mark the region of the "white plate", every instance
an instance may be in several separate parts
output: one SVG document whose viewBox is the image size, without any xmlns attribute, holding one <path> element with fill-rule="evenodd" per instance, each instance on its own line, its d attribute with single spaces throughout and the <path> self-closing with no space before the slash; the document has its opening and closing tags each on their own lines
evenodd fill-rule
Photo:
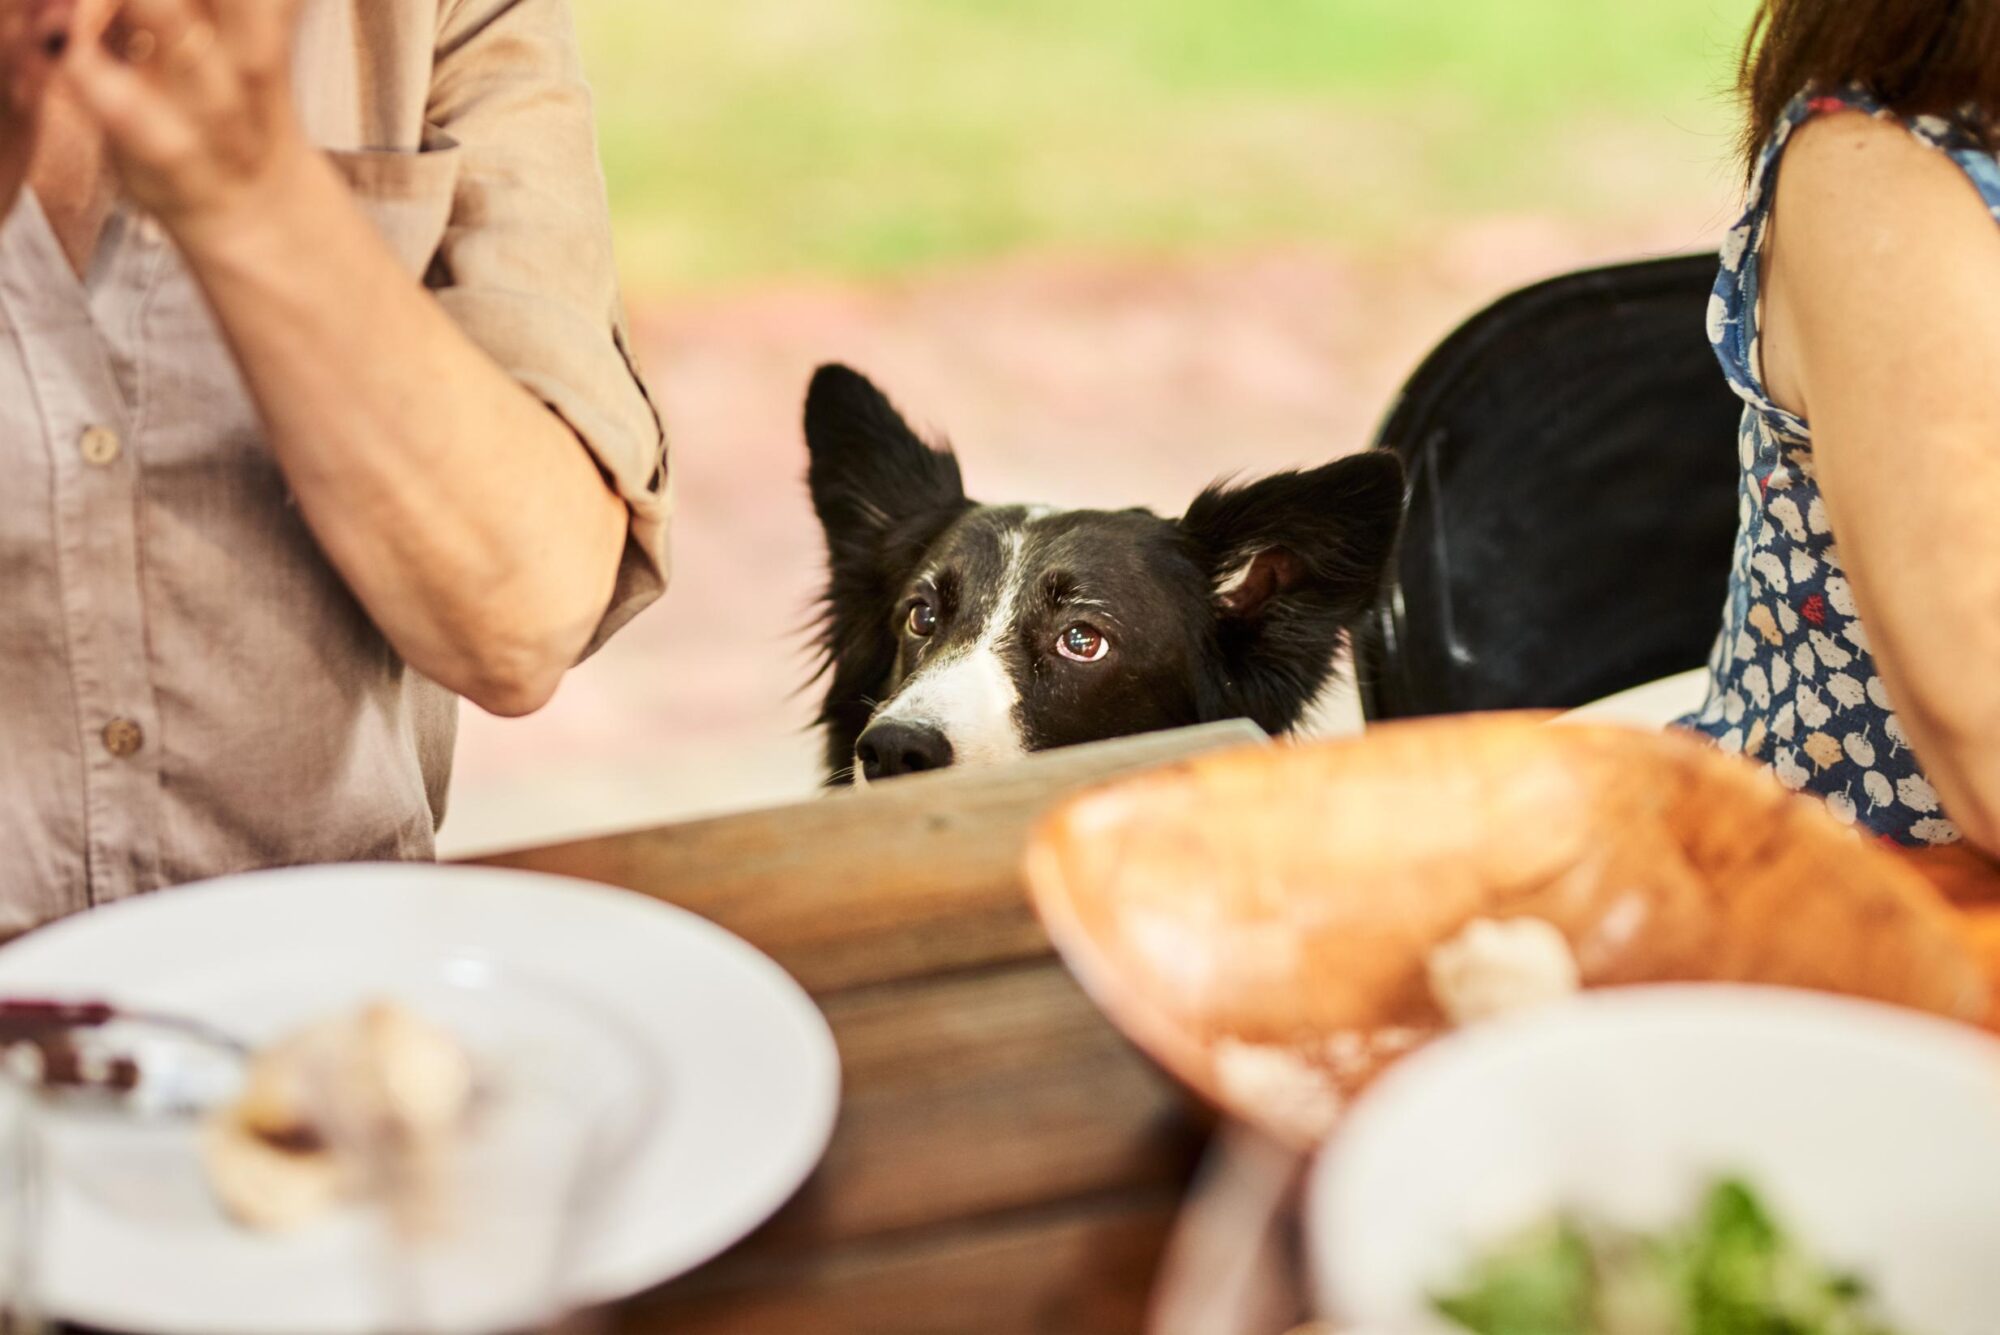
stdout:
<svg viewBox="0 0 2000 1335">
<path fill-rule="evenodd" d="M 1676 720 L 1699 711 L 1705 702 L 1709 678 L 1706 667 L 1682 672 L 1642 684 L 1589 703 L 1560 715 L 1556 721 L 1566 723 L 1623 724 L 1650 731 L 1663 730 Z"/>
<path fill-rule="evenodd" d="M 1722 985 L 1606 989 L 1560 1005 L 1474 1027 L 1439 1041 L 1391 1070 L 1360 1100 L 1315 1167 L 1307 1206 L 1311 1267 L 1327 1307 L 1356 1327 L 1419 1335 L 1463 1331 L 1430 1313 L 1427 1294 L 1451 1283 L 1486 1242 L 1566 1205 L 1615 1224 L 1649 1229 L 1684 1221 L 1712 1176 L 1741 1174 L 1806 1249 L 1868 1278 L 1897 1327 L 1933 1335 L 1992 1335 L 2000 1297 L 2000 1042 L 1977 1030 L 1888 1006 L 1801 991 Z"/>
<path fill-rule="evenodd" d="M 838 1111 L 839 1059 L 825 1021 L 793 979 L 746 943 L 696 916 L 635 894 L 527 872 L 408 864 L 302 868 L 233 877 L 133 900 L 56 924 L 0 950 L 0 992 L 101 996 L 204 1018 L 257 1042 L 303 1021 L 468 965 L 553 985 L 615 1019 L 657 1062 L 660 1115 L 638 1145 L 598 1228 L 582 1241 L 574 1288 L 588 1302 L 623 1297 L 687 1271 L 744 1236 L 794 1193 L 823 1153 Z M 352 1335 L 382 1326 L 380 1289 L 358 1274 L 357 1224 L 337 1221 L 277 1240 L 241 1231 L 206 1202 L 191 1218 L 193 1155 L 184 1154 L 191 1183 L 171 1204 L 104 1189 L 104 1167 L 66 1161 L 58 1136 L 43 1281 L 45 1305 L 64 1320 L 170 1335 Z"/>
</svg>

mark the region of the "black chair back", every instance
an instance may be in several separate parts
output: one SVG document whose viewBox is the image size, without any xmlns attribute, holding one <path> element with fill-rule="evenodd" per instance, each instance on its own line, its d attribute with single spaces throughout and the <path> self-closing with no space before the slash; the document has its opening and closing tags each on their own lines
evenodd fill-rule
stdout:
<svg viewBox="0 0 2000 1335">
<path fill-rule="evenodd" d="M 1512 708 L 1567 708 L 1704 662 L 1720 625 L 1738 513 L 1737 429 L 1743 405 L 1726 383 L 1703 334 L 1718 259 L 1712 253 L 1615 266 L 1563 276 L 1508 295 L 1461 326 L 1427 358 L 1405 387 L 1375 442 L 1400 454 L 1410 477 L 1409 505 L 1390 586 L 1355 641 L 1355 667 L 1364 713 L 1371 719 Z"/>
</svg>

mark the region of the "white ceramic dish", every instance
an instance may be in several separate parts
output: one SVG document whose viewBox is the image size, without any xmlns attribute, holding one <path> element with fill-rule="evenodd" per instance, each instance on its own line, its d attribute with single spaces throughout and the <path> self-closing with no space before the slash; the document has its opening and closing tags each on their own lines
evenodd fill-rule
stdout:
<svg viewBox="0 0 2000 1335">
<path fill-rule="evenodd" d="M 1720 1173 L 1741 1174 L 1813 1253 L 1865 1275 L 1896 1322 L 1925 1335 L 1991 1335 L 2000 1295 L 2000 1041 L 1967 1027 L 1872 1003 L 1797 991 L 1718 985 L 1613 989 L 1457 1033 L 1408 1058 L 1369 1090 L 1319 1158 L 1308 1190 L 1309 1261 L 1325 1310 L 1356 1327 L 1405 1335 L 1442 1335 L 1459 1330 L 1431 1314 L 1426 1295 L 1455 1278 L 1484 1243 L 1563 1205 L 1623 1226 L 1654 1228 L 1685 1219 L 1703 1185 Z"/>
<path fill-rule="evenodd" d="M 1557 721 L 1568 723 L 1623 724 L 1647 730 L 1662 730 L 1675 720 L 1700 710 L 1705 701 L 1708 682 L 1707 668 L 1698 668 L 1651 681 L 1589 703 L 1558 716 Z"/>
<path fill-rule="evenodd" d="M 838 1057 L 824 1020 L 799 987 L 770 960 L 707 921 L 641 896 L 558 878 L 492 869 L 373 865 L 293 869 L 229 878 L 116 905 L 55 925 L 0 950 L 0 993 L 102 996 L 193 1016 L 261 1041 L 315 1016 L 450 978 L 475 1024 L 478 987 L 514 979 L 558 989 L 611 1020 L 651 1061 L 658 1101 L 573 1269 L 576 1297 L 592 1302 L 624 1296 L 682 1273 L 741 1238 L 788 1198 L 822 1155 L 838 1109 Z M 54 1137 L 52 1199 L 41 1288 L 52 1314 L 85 1324 L 169 1335 L 354 1335 L 383 1325 L 380 1288 L 365 1281 L 365 1227 L 352 1217 L 273 1240 L 228 1224 L 200 1188 L 190 1128 L 143 1133 L 126 1146 L 132 1172 L 106 1176 L 102 1139 Z"/>
</svg>

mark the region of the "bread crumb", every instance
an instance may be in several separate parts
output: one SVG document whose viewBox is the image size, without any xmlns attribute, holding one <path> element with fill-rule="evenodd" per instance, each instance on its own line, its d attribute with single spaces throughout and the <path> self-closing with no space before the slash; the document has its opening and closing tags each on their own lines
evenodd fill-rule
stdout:
<svg viewBox="0 0 2000 1335">
<path fill-rule="evenodd" d="M 1426 963 L 1432 996 L 1454 1025 L 1462 1025 L 1575 994 L 1580 988 L 1579 966 L 1566 938 L 1554 925 L 1540 918 L 1525 917 L 1506 920 L 1475 919 L 1453 937 L 1432 949 Z"/>
<path fill-rule="evenodd" d="M 1247 1043 L 1233 1038 L 1222 1038 L 1212 1049 L 1215 1073 L 1225 1100 L 1235 1107 L 1256 1109 L 1260 1119 L 1305 1143 L 1320 1141 L 1331 1131 L 1343 1108 L 1343 1099 L 1330 1073 L 1308 1062 L 1294 1050 L 1280 1045 Z"/>
</svg>

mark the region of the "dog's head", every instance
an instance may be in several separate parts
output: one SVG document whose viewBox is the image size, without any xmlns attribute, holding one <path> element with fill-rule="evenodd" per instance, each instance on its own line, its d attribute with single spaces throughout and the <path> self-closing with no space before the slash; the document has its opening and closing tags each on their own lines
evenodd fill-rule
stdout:
<svg viewBox="0 0 2000 1335">
<path fill-rule="evenodd" d="M 814 375 L 805 408 L 810 492 L 827 540 L 829 579 L 822 610 L 828 691 L 821 711 L 831 775 L 865 781 L 944 765 L 991 762 L 1035 750 L 1231 717 L 1248 717 L 1273 734 L 1289 731 L 1328 683 L 1344 633 L 1375 598 L 1399 524 L 1404 480 L 1395 456 L 1371 451 L 1315 469 L 1204 490 L 1177 522 L 1140 510 L 1108 512 L 979 505 L 966 498 L 955 456 L 920 439 L 870 381 L 843 366 L 826 366 Z"/>
</svg>

